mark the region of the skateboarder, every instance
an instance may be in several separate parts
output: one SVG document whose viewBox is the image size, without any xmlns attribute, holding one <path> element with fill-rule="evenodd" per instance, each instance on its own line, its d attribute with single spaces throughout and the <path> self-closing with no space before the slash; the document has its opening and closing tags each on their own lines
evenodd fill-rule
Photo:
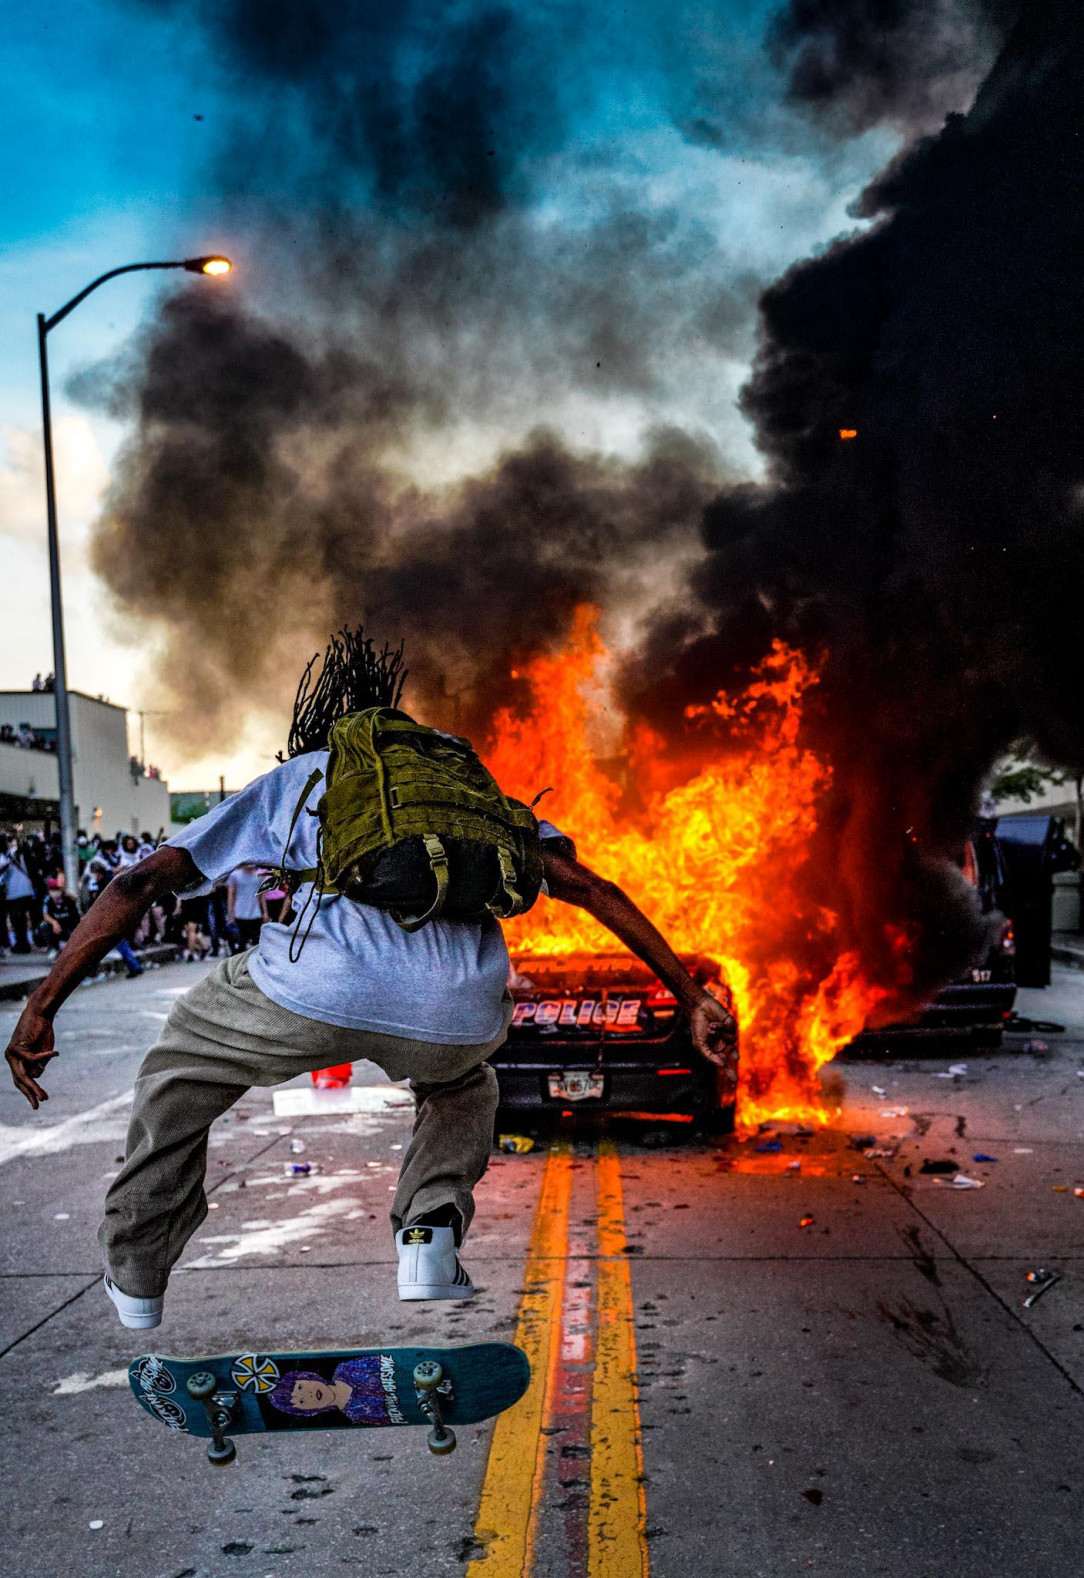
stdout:
<svg viewBox="0 0 1084 1578">
<path fill-rule="evenodd" d="M 507 951 L 499 922 L 437 919 L 410 934 L 386 910 L 337 895 L 314 898 L 309 887 L 311 928 L 298 955 L 288 923 L 264 924 L 257 947 L 222 960 L 173 1007 L 137 1078 L 124 1165 L 109 1188 L 100 1239 L 107 1268 L 104 1287 L 125 1327 L 143 1329 L 159 1325 L 170 1270 L 207 1214 L 204 1185 L 208 1128 L 253 1086 L 269 1086 L 333 1064 L 371 1059 L 394 1080 L 409 1079 L 418 1111 L 390 1213 L 399 1257 L 398 1288 L 402 1300 L 471 1298 L 475 1289 L 457 1254 L 473 1215 L 473 1188 L 487 1168 L 497 1101 L 497 1080 L 487 1060 L 505 1039 L 512 1014 Z M 325 669 L 321 706 L 291 729 L 291 757 L 187 827 L 139 864 L 119 873 L 81 921 L 51 971 L 29 998 L 6 1053 L 15 1084 L 35 1109 L 47 1098 L 40 1077 L 55 1052 L 53 1022 L 56 1011 L 118 941 L 132 934 L 148 909 L 169 894 L 202 895 L 242 864 L 288 865 L 302 872 L 318 865 L 315 769 L 326 769 L 327 717 L 394 703 L 372 666 L 333 674 L 331 710 Z M 724 1007 L 695 982 L 663 937 L 623 892 L 578 861 L 570 840 L 542 821 L 542 867 L 549 896 L 588 911 L 658 973 L 688 1016 L 695 1047 L 736 1080 L 736 1024 Z"/>
</svg>

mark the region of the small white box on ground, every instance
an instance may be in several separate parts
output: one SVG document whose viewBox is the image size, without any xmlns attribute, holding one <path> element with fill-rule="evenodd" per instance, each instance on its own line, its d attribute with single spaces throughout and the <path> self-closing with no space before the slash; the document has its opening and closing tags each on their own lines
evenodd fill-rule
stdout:
<svg viewBox="0 0 1084 1578">
<path fill-rule="evenodd" d="M 412 1109 L 415 1103 L 409 1091 L 400 1085 L 386 1084 L 373 1086 L 356 1086 L 328 1089 L 297 1087 L 276 1090 L 272 1096 L 275 1117 L 294 1117 L 346 1113 L 369 1113 Z"/>
</svg>

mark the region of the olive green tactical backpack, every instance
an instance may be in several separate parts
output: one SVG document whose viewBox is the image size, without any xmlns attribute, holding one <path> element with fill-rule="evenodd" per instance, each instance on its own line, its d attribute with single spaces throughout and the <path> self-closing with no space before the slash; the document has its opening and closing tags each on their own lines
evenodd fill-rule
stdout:
<svg viewBox="0 0 1084 1578">
<path fill-rule="evenodd" d="M 543 876 L 541 845 L 534 809 L 504 795 L 467 740 L 442 734 L 391 708 L 375 707 L 341 717 L 331 729 L 325 791 L 316 810 L 320 820 L 316 868 L 282 871 L 290 890 L 311 881 L 316 895 L 337 894 L 387 910 L 404 931 L 415 932 L 437 917 L 476 921 L 490 914 L 502 919 L 527 911 L 537 899 Z M 310 776 L 296 808 L 286 848 L 311 791 L 322 775 L 318 769 Z"/>
</svg>

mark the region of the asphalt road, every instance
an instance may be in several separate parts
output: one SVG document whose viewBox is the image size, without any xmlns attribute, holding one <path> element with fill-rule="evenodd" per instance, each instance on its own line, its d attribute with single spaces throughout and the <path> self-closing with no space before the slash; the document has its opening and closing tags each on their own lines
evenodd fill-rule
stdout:
<svg viewBox="0 0 1084 1578">
<path fill-rule="evenodd" d="M 403 1111 L 276 1120 L 269 1092 L 254 1093 L 211 1136 L 211 1212 L 170 1287 L 164 1324 L 146 1343 L 118 1327 L 101 1291 L 95 1234 L 103 1190 L 119 1159 L 132 1077 L 172 999 L 201 969 L 180 965 L 82 990 L 58 1022 L 62 1057 L 48 1078 L 52 1100 L 37 1116 L 8 1088 L 0 1106 L 3 1456 L 9 1505 L 4 1565 L 22 1578 L 291 1578 L 355 1570 L 369 1575 L 590 1578 L 770 1578 L 811 1571 L 833 1578 L 993 1578 L 1016 1573 L 1078 1578 L 1084 1457 L 1084 1201 L 1072 1192 L 1084 1183 L 1084 974 L 1064 971 L 1047 994 L 1022 994 L 1021 1009 L 1068 1024 L 1044 1049 L 965 1058 L 967 1073 L 942 1079 L 952 1059 L 835 1066 L 848 1091 L 840 1129 L 812 1138 L 780 1133 L 780 1151 L 694 1143 L 651 1150 L 626 1136 L 576 1132 L 523 1156 L 494 1157 L 466 1258 L 481 1294 L 465 1306 L 399 1305 L 386 1209 L 410 1119 Z M 417 1430 L 243 1437 L 234 1466 L 211 1468 L 198 1441 L 165 1430 L 138 1409 L 125 1384 L 126 1363 L 145 1346 L 176 1354 L 514 1338 L 518 1333 L 537 1361 L 534 1390 L 498 1424 L 465 1428 L 453 1458 L 431 1458 Z M 923 1159 L 953 1159 L 987 1187 L 956 1192 L 920 1170 Z M 323 1172 L 292 1183 L 282 1173 L 298 1138 Z M 1062 1280 L 1026 1311 L 1027 1271 L 1053 1267 Z M 847 1137 L 865 1132 L 893 1155 L 865 1158 Z M 18 1008 L 0 1005 L 4 1040 Z"/>
</svg>

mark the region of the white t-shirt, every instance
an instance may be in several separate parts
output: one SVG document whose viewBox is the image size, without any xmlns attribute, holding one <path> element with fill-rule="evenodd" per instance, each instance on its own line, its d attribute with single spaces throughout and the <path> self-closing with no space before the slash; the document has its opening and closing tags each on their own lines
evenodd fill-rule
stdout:
<svg viewBox="0 0 1084 1578">
<path fill-rule="evenodd" d="M 266 923 L 249 966 L 253 981 L 273 1001 L 299 1015 L 326 1023 L 444 1044 L 481 1044 L 500 1032 L 509 960 L 500 924 L 492 919 L 477 923 L 438 919 L 412 934 L 405 933 L 385 911 L 341 897 L 324 897 L 298 961 L 292 964 L 289 953 L 294 924 Z M 169 845 L 186 849 L 207 881 L 189 890 L 190 895 L 206 893 L 244 861 L 275 867 L 281 862 L 290 823 L 306 780 L 315 769 L 326 770 L 327 751 L 306 754 L 286 761 L 170 838 Z M 298 870 L 316 866 L 316 807 L 325 786 L 322 779 L 312 787 L 290 843 L 287 865 Z M 296 894 L 295 909 L 302 911 L 313 887 L 308 883 Z M 562 836 L 549 824 L 540 824 L 544 836 Z"/>
<path fill-rule="evenodd" d="M 235 919 L 248 921 L 261 919 L 262 910 L 258 896 L 258 891 L 264 880 L 264 872 L 259 869 L 247 869 L 240 867 L 230 873 L 228 880 L 228 888 L 233 890 L 233 914 Z"/>
<path fill-rule="evenodd" d="M 0 854 L 0 903 L 4 897 L 13 902 L 26 899 L 34 896 L 34 886 L 27 872 L 23 856 L 16 848 L 9 853 Z M 3 880 L 6 873 L 6 882 Z"/>
</svg>

